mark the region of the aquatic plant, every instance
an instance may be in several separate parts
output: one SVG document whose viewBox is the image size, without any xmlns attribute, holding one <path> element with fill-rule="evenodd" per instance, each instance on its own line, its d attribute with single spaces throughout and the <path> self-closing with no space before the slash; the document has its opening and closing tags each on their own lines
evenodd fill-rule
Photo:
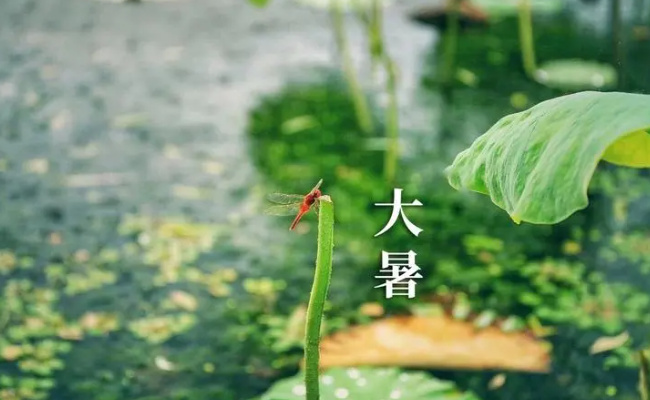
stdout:
<svg viewBox="0 0 650 400">
<path fill-rule="evenodd" d="M 461 0 L 450 0 L 449 5 L 449 11 L 447 15 L 447 30 L 445 34 L 446 44 L 444 56 L 444 62 L 442 82 L 447 85 L 451 85 L 452 80 L 455 76 L 456 58 L 458 36 L 460 28 L 460 8 Z"/>
<path fill-rule="evenodd" d="M 322 356 L 321 368 L 364 366 L 384 366 L 449 369 L 480 370 L 510 370 L 542 373 L 548 372 L 550 364 L 549 344 L 537 339 L 529 332 L 516 332 L 514 328 L 518 328 L 516 318 L 497 319 L 496 313 L 486 310 L 468 319 L 469 305 L 456 304 L 457 316 L 438 313 L 432 310 L 422 313 L 426 304 L 420 304 L 420 313 L 430 315 L 407 315 L 387 317 L 365 325 L 356 326 L 343 330 L 325 338 L 321 345 Z"/>
<path fill-rule="evenodd" d="M 421 372 L 407 372 L 394 368 L 335 368 L 327 371 L 320 379 L 323 389 L 322 400 L 359 399 L 376 399 L 387 398 L 401 400 L 480 400 L 472 392 L 460 392 L 452 382 L 440 380 Z M 278 382 L 258 400 L 286 400 L 303 399 L 306 391 L 302 381 L 302 376 L 298 375 Z"/>
<path fill-rule="evenodd" d="M 329 7 L 335 40 L 342 65 L 343 71 L 354 106 L 358 124 L 361 130 L 368 134 L 374 132 L 374 124 L 368 103 L 359 81 L 352 57 L 345 27 L 343 8 L 341 0 L 331 0 Z"/>
<path fill-rule="evenodd" d="M 352 56 L 345 23 L 345 11 L 352 11 L 357 16 L 363 27 L 367 42 L 368 53 L 370 57 L 373 76 L 378 66 L 382 67 L 386 77 L 384 90 L 388 98 L 388 102 L 385 108 L 385 131 L 386 141 L 384 161 L 384 175 L 387 182 L 393 182 L 395 178 L 399 156 L 399 109 L 397 93 L 398 80 L 397 67 L 386 48 L 383 29 L 383 8 L 387 0 L 297 0 L 301 3 L 320 8 L 326 8 L 330 14 L 331 24 L 338 53 L 342 65 L 342 69 L 355 112 L 358 127 L 367 134 L 376 132 L 373 117 L 357 73 Z"/>
<path fill-rule="evenodd" d="M 383 15 L 382 0 L 372 0 L 371 5 L 366 17 L 361 19 L 366 21 L 368 40 L 370 47 L 370 53 L 374 63 L 378 63 L 383 66 L 386 76 L 386 85 L 385 90 L 388 97 L 388 103 L 386 107 L 385 124 L 387 143 L 385 152 L 384 169 L 384 176 L 387 182 L 392 183 L 395 179 L 400 150 L 399 145 L 399 108 L 397 94 L 397 67 L 387 50 L 385 43 L 383 31 Z"/>
<path fill-rule="evenodd" d="M 588 205 L 587 190 L 597 165 L 602 160 L 618 165 L 636 168 L 650 168 L 650 116 L 647 112 L 650 107 L 650 96 L 625 93 L 583 92 L 546 101 L 526 111 L 504 117 L 467 149 L 459 154 L 448 169 L 449 183 L 457 189 L 465 188 L 489 195 L 494 203 L 506 211 L 517 224 L 523 221 L 541 224 L 555 224 Z M 647 398 L 647 380 L 643 355 L 641 351 L 641 376 L 639 390 Z"/>
<path fill-rule="evenodd" d="M 550 87 L 566 90 L 581 90 L 606 88 L 616 86 L 618 77 L 616 70 L 610 65 L 589 61 L 575 59 L 550 61 L 538 67 L 535 52 L 532 23 L 532 11 L 531 0 L 519 0 L 519 32 L 522 58 L 524 70 L 529 78 Z"/>
<path fill-rule="evenodd" d="M 556 90 L 571 91 L 602 89 L 614 87 L 622 80 L 622 52 L 620 48 L 620 13 L 616 12 L 617 8 L 613 6 L 612 17 L 612 30 L 615 38 L 614 59 L 617 68 L 607 63 L 582 59 L 577 55 L 571 55 L 566 58 L 550 60 L 538 65 L 532 19 L 534 14 L 558 13 L 564 6 L 563 1 L 547 0 L 474 0 L 477 6 L 490 16 L 491 26 L 507 23 L 515 16 L 517 23 L 519 55 L 525 75 L 531 80 Z M 457 0 L 449 1 L 451 11 L 447 15 L 447 29 L 444 33 L 444 42 L 441 73 L 441 82 L 447 87 L 456 79 L 468 86 L 475 86 L 476 77 L 472 77 L 468 70 L 456 68 L 459 36 L 454 9 L 458 9 Z M 489 49 L 486 62 L 491 63 L 502 62 L 503 57 Z M 485 52 L 486 47 L 492 47 L 490 41 L 481 41 L 479 52 Z M 511 32 L 502 32 L 497 42 L 506 42 L 511 39 L 504 37 Z M 470 54 L 468 49 L 462 48 L 465 53 Z"/>
<path fill-rule="evenodd" d="M 467 149 L 458 155 L 448 170 L 450 184 L 457 189 L 465 188 L 489 195 L 494 203 L 505 210 L 515 222 L 523 221 L 546 224 L 557 223 L 588 204 L 587 189 L 596 167 L 601 159 L 614 164 L 632 167 L 650 167 L 649 139 L 646 130 L 650 128 L 650 96 L 637 94 L 619 93 L 582 92 L 542 102 L 525 111 L 504 117 Z"/>
<path fill-rule="evenodd" d="M 537 68 L 536 58 L 534 48 L 534 41 L 532 29 L 532 16 L 530 0 L 519 0 L 520 4 L 519 5 L 520 10 L 519 15 L 519 31 L 522 55 L 524 70 L 529 77 L 534 79 Z"/>
<path fill-rule="evenodd" d="M 388 99 L 388 103 L 385 109 L 385 118 L 386 146 L 384 164 L 384 177 L 389 182 L 394 182 L 399 155 L 399 109 L 397 95 L 397 67 L 387 50 L 384 38 L 383 25 L 383 8 L 386 0 L 327 0 L 332 14 L 333 26 L 336 40 L 343 63 L 343 68 L 353 99 L 360 127 L 367 133 L 374 131 L 372 118 L 355 73 L 346 36 L 343 19 L 342 9 L 344 5 L 353 10 L 365 29 L 366 37 L 373 75 L 378 66 L 382 66 L 386 76 L 385 89 Z"/>
<path fill-rule="evenodd" d="M 332 271 L 332 265 L 334 226 L 334 206 L 329 196 L 320 196 L 319 201 L 318 246 L 314 279 L 307 311 L 307 317 L 305 331 L 305 384 L 307 400 L 319 400 L 319 363 L 321 323 Z"/>
<path fill-rule="evenodd" d="M 449 17 L 453 10 L 454 6 L 458 6 L 454 2 L 448 1 L 443 4 L 435 6 L 425 6 L 415 11 L 409 15 L 413 20 L 422 24 L 435 27 L 445 32 L 450 28 Z M 465 1 L 461 1 L 459 7 L 459 25 L 462 30 L 470 30 L 474 28 L 478 28 L 483 27 L 488 24 L 488 16 L 481 7 L 476 6 L 473 2 Z"/>
<path fill-rule="evenodd" d="M 364 92 L 357 73 L 352 55 L 347 32 L 345 18 L 346 11 L 351 11 L 360 16 L 365 17 L 368 12 L 373 6 L 374 0 L 296 0 L 299 2 L 316 8 L 325 9 L 329 12 L 332 30 L 343 73 L 347 86 L 349 94 L 352 100 L 358 127 L 366 134 L 372 134 L 375 130 L 373 118 L 366 96 Z M 370 25 L 371 29 L 367 31 L 369 43 L 375 43 L 377 38 L 374 25 Z M 371 52 L 373 62 L 375 59 Z"/>
<path fill-rule="evenodd" d="M 609 210 L 613 190 L 633 207 L 639 207 L 634 201 L 645 189 L 643 177 L 612 174 L 627 169 L 600 168 L 590 191 L 591 206 L 558 226 L 524 224 L 514 228 L 507 214 L 478 197 L 459 193 L 448 186 L 441 171 L 452 153 L 425 152 L 422 159 L 404 166 L 401 172 L 406 191 L 415 194 L 428 207 L 413 217 L 424 226 L 435 226 L 421 243 L 413 243 L 410 233 L 397 230 L 386 240 L 369 241 L 362 239 L 376 232 L 385 217 L 368 206 L 369 199 L 381 199 L 386 189 L 382 187 L 381 164 L 373 152 L 351 135 L 342 138 L 336 135 L 354 125 L 353 112 L 339 91 L 328 89 L 331 81 L 311 86 L 290 86 L 275 96 L 266 99 L 253 114 L 251 133 L 256 164 L 268 182 L 296 189 L 305 184 L 304 174 L 325 176 L 329 191 L 343 207 L 337 209 L 337 256 L 340 263 L 352 268 L 341 268 L 333 277 L 323 336 L 344 332 L 351 326 L 368 323 L 368 318 L 355 312 L 363 303 L 374 302 L 370 314 L 402 315 L 411 312 L 423 315 L 420 309 L 430 294 L 442 294 L 446 291 L 465 293 L 473 314 L 516 316 L 531 327 L 536 319 L 544 332 L 554 329 L 553 371 L 548 375 L 508 375 L 508 384 L 485 397 L 535 400 L 540 395 L 530 385 L 544 385 L 546 397 L 567 400 L 584 397 L 604 400 L 615 386 L 621 396 L 636 384 L 636 366 L 629 346 L 593 358 L 583 344 L 584 338 L 619 334 L 621 329 L 650 323 L 647 292 L 636 285 L 644 280 L 623 284 L 602 271 L 594 271 L 593 247 L 608 247 L 610 256 L 621 259 L 626 248 L 609 242 L 608 220 L 600 215 Z M 269 349 L 277 349 L 271 365 L 281 369 L 278 375 L 291 374 L 301 355 L 300 334 L 294 335 L 290 348 L 277 339 L 290 332 L 292 310 L 304 302 L 304 296 L 298 289 L 311 279 L 308 273 L 291 267 L 311 262 L 314 255 L 304 251 L 311 235 L 302 235 L 283 249 L 291 261 L 283 260 L 274 272 L 275 277 L 292 276 L 294 292 L 284 291 L 281 298 L 290 302 L 288 308 L 274 309 L 277 325 L 258 325 L 248 334 L 260 341 L 267 340 Z M 360 284 L 376 271 L 376 254 L 383 248 L 397 248 L 410 245 L 430 271 L 418 287 L 418 301 L 384 300 L 370 285 Z M 484 372 L 451 372 L 453 380 L 480 393 L 485 389 Z M 308 114 L 315 124 L 288 140 L 282 129 L 285 121 Z M 473 121 L 472 126 L 485 124 L 510 108 L 506 105 L 494 106 L 491 95 L 488 113 L 482 107 L 479 122 Z M 591 377 L 572 387 L 570 395 L 558 379 Z M 516 65 L 518 40 L 512 39 L 512 59 Z M 486 94 L 479 89 L 466 90 L 471 99 Z M 423 182 L 436 187 L 435 191 L 421 191 Z M 476 109 L 463 103 L 462 116 Z M 339 138 L 338 147 L 326 145 L 334 138 Z M 635 345 L 643 341 L 631 330 Z M 594 218 L 599 222 L 592 227 L 588 222 Z M 421 162 L 432 166 L 422 171 Z M 296 158 L 311 160 L 298 164 Z M 529 82 L 532 88 L 541 89 L 539 85 Z M 274 339 L 267 338 L 271 329 Z"/>
</svg>

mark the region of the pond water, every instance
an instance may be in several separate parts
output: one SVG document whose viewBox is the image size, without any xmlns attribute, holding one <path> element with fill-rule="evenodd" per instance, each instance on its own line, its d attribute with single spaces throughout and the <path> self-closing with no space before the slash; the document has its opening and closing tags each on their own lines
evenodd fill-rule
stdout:
<svg viewBox="0 0 650 400">
<path fill-rule="evenodd" d="M 262 216 L 264 194 L 275 190 L 302 193 L 321 177 L 337 208 L 335 268 L 325 329 L 332 331 L 359 320 L 356 310 L 364 303 L 381 302 L 388 313 L 404 313 L 413 303 L 385 300 L 374 285 L 381 250 L 416 251 L 425 276 L 417 303 L 444 290 L 466 293 L 475 311 L 493 310 L 503 316 L 534 317 L 554 328 L 551 374 L 508 373 L 507 384 L 498 390 L 487 389 L 494 372 L 432 369 L 431 373 L 477 393 L 483 399 L 635 399 L 638 372 L 631 351 L 648 345 L 650 320 L 650 241 L 647 173 L 601 165 L 592 184 L 590 206 L 557 226 L 516 225 L 484 195 L 455 192 L 447 183 L 443 171 L 455 156 L 501 117 L 563 93 L 529 81 L 522 70 L 516 19 L 509 17 L 460 35 L 457 58 L 458 78 L 452 93 L 440 89 L 438 73 L 446 43 L 438 29 L 411 21 L 408 13 L 436 2 L 397 0 L 385 10 L 388 49 L 399 66 L 400 140 L 403 149 L 397 181 L 408 199 L 417 198 L 425 205 L 408 216 L 425 230 L 417 239 L 400 227 L 380 238 L 372 238 L 389 217 L 371 204 L 388 201 L 393 187 L 382 179 L 384 140 L 359 133 L 334 48 L 327 13 L 280 0 L 261 10 L 239 0 L 194 0 L 124 4 L 86 0 L 5 0 L 0 6 L 0 286 L 0 400 L 19 399 L 249 399 L 262 393 L 273 381 L 296 373 L 301 350 L 294 344 L 280 345 L 291 311 L 307 301 L 313 273 L 315 217 L 309 216 L 296 233 L 286 231 L 290 220 Z M 609 1 L 568 1 L 562 13 L 534 17 L 538 61 L 578 58 L 616 64 L 623 75 L 618 90 L 650 93 L 650 4 L 646 1 L 622 1 L 623 43 L 617 47 L 611 33 Z M 632 344 L 613 353 L 589 355 L 589 348 L 596 338 L 628 331 Z M 380 128 L 385 101 L 378 80 L 361 74 Z M 366 53 L 358 26 L 349 32 L 354 55 Z M 359 71 L 368 71 L 368 59 L 357 57 Z"/>
</svg>

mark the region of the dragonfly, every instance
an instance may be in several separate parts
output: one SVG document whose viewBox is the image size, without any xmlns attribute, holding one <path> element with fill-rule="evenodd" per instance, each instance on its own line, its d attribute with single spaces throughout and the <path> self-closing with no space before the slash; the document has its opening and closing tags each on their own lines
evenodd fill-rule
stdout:
<svg viewBox="0 0 650 400">
<path fill-rule="evenodd" d="M 313 208 L 318 212 L 319 199 L 322 194 L 319 188 L 324 180 L 320 179 L 316 185 L 305 195 L 274 193 L 268 195 L 267 198 L 273 205 L 269 207 L 265 210 L 265 214 L 274 215 L 286 216 L 295 214 L 296 216 L 289 229 L 293 230 L 304 215 Z"/>
</svg>

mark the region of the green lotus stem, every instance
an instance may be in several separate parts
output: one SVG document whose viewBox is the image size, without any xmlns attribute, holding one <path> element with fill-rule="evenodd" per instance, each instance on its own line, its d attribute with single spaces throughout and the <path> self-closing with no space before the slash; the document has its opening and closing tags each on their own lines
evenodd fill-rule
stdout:
<svg viewBox="0 0 650 400">
<path fill-rule="evenodd" d="M 386 136 L 388 141 L 385 156 L 384 170 L 385 178 L 388 183 L 393 183 L 395 179 L 397 166 L 399 158 L 399 109 L 397 95 L 397 82 L 395 65 L 391 58 L 384 52 L 383 60 L 385 69 L 387 73 L 387 84 L 388 104 L 386 112 Z"/>
<path fill-rule="evenodd" d="M 369 11 L 370 14 L 368 19 L 367 30 L 369 49 L 371 57 L 373 74 L 376 70 L 378 65 L 381 61 L 385 51 L 384 46 L 383 33 L 382 35 L 383 29 L 382 6 L 379 1 L 374 0 Z"/>
<path fill-rule="evenodd" d="M 447 15 L 447 25 L 446 39 L 443 70 L 442 73 L 442 81 L 444 85 L 451 86 L 454 76 L 456 64 L 456 57 L 458 42 L 458 38 L 460 27 L 460 20 L 459 16 L 460 0 L 449 0 L 449 11 Z"/>
<path fill-rule="evenodd" d="M 376 24 L 382 21 L 378 18 L 381 11 L 378 4 L 372 4 L 370 8 L 364 6 L 361 2 L 361 0 L 350 0 L 352 5 L 355 9 L 357 17 L 363 26 L 366 35 L 368 52 L 370 56 L 372 77 L 375 78 L 376 76 L 377 69 L 381 61 L 381 55 L 383 52 L 383 43 L 381 39 L 381 27 Z"/>
<path fill-rule="evenodd" d="M 334 206 L 329 196 L 321 196 L 319 199 L 318 242 L 315 274 L 307 311 L 307 318 L 305 332 L 305 383 L 307 400 L 319 400 L 319 357 L 320 333 L 324 307 L 329 287 L 332 267 L 334 224 Z"/>
<path fill-rule="evenodd" d="M 373 0 L 371 4 L 371 8 L 367 19 L 367 23 L 371 55 L 373 59 L 380 61 L 386 73 L 386 93 L 388 96 L 388 103 L 385 116 L 385 124 L 387 144 L 384 163 L 384 171 L 385 179 L 390 183 L 394 182 L 396 173 L 399 156 L 399 110 L 397 94 L 397 75 L 396 66 L 386 49 L 383 31 L 383 12 L 382 5 L 380 0 Z"/>
<path fill-rule="evenodd" d="M 520 0 L 519 7 L 519 32 L 522 57 L 524 70 L 526 74 L 529 78 L 534 79 L 537 68 L 535 51 L 534 46 L 532 22 L 532 13 L 530 0 Z"/>
<path fill-rule="evenodd" d="M 611 0 L 611 25 L 612 35 L 613 55 L 614 63 L 617 73 L 619 82 L 619 86 L 623 87 L 625 86 L 624 63 L 625 58 L 623 48 L 623 41 L 621 17 L 621 5 L 620 0 Z"/>
<path fill-rule="evenodd" d="M 371 16 L 370 20 L 372 23 L 370 26 L 371 29 L 370 34 L 371 34 L 369 42 L 373 65 L 373 71 L 381 59 L 381 55 L 384 54 L 384 42 L 382 32 L 383 32 L 382 15 L 383 12 L 381 6 L 378 1 L 374 1 L 371 10 Z"/>
<path fill-rule="evenodd" d="M 641 400 L 650 400 L 650 382 L 649 378 L 650 372 L 650 363 L 647 356 L 643 350 L 639 352 L 640 361 L 639 384 L 639 389 L 641 396 Z"/>
<path fill-rule="evenodd" d="M 371 133 L 374 129 L 371 113 L 357 76 L 352 59 L 349 45 L 347 38 L 345 27 L 343 11 L 339 0 L 333 0 L 330 4 L 330 9 L 331 19 L 337 47 L 341 60 L 344 74 L 353 103 L 358 124 L 361 130 L 366 133 Z"/>
</svg>

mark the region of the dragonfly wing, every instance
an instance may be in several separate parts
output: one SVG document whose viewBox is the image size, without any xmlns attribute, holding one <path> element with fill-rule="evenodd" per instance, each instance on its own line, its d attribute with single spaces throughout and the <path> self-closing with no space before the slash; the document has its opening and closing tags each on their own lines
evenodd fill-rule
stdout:
<svg viewBox="0 0 650 400">
<path fill-rule="evenodd" d="M 302 195 L 292 194 L 272 193 L 267 196 L 267 199 L 271 202 L 277 204 L 287 205 L 296 203 L 301 204 L 305 196 Z"/>
<path fill-rule="evenodd" d="M 273 205 L 268 207 L 264 210 L 264 214 L 269 215 L 283 216 L 296 215 L 300 208 L 300 204 L 293 203 L 295 204 L 281 205 Z"/>
</svg>

